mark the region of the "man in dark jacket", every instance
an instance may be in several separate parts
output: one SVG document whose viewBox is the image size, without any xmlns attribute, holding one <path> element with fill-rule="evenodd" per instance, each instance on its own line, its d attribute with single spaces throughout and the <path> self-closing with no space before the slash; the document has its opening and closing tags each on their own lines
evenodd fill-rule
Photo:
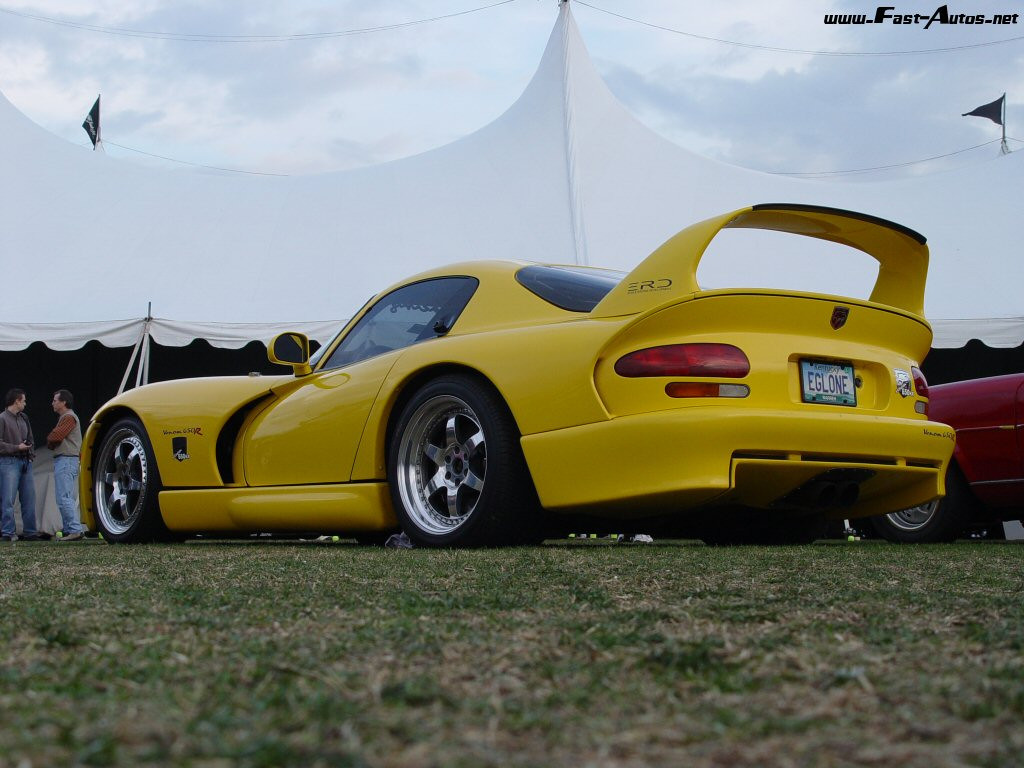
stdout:
<svg viewBox="0 0 1024 768">
<path fill-rule="evenodd" d="M 0 502 L 2 506 L 2 519 L 0 523 L 0 539 L 9 540 L 17 539 L 14 512 L 15 499 L 20 498 L 23 532 L 21 538 L 25 540 L 40 540 L 46 537 L 40 535 L 36 529 L 34 480 L 32 474 L 32 462 L 34 458 L 33 437 L 30 422 L 23 412 L 26 405 L 25 391 L 15 388 L 8 392 L 6 398 L 6 409 L 0 412 Z"/>
</svg>

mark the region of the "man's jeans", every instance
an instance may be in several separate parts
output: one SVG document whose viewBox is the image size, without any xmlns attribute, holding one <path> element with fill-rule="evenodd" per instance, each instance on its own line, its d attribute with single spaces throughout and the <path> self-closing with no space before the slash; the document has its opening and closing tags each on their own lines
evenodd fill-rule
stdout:
<svg viewBox="0 0 1024 768">
<path fill-rule="evenodd" d="M 2 521 L 0 521 L 0 534 L 12 537 L 16 532 L 14 509 L 15 497 L 20 498 L 23 536 L 30 536 L 37 533 L 35 511 L 35 490 L 32 472 L 32 462 L 25 458 L 2 456 L 0 460 L 0 503 L 2 503 Z"/>
<path fill-rule="evenodd" d="M 74 533 L 85 532 L 89 529 L 80 522 L 80 515 L 78 502 L 77 491 L 80 461 L 78 457 L 70 456 L 54 456 L 54 472 L 56 501 L 62 520 L 62 534 L 67 535 Z"/>
</svg>

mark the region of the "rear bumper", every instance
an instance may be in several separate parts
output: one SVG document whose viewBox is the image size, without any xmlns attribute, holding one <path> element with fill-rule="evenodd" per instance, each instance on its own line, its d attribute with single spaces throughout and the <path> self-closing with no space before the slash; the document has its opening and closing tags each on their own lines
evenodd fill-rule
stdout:
<svg viewBox="0 0 1024 768">
<path fill-rule="evenodd" d="M 521 442 L 542 504 L 549 509 L 600 508 L 630 517 L 708 504 L 737 504 L 765 508 L 785 503 L 786 496 L 823 473 L 835 469 L 864 470 L 851 475 L 859 478 L 859 499 L 850 506 L 830 510 L 834 516 L 849 517 L 883 513 L 922 503 L 944 494 L 944 474 L 954 446 L 953 429 L 930 421 L 878 417 L 823 409 L 812 413 L 789 413 L 715 405 L 649 413 L 523 437 Z"/>
</svg>

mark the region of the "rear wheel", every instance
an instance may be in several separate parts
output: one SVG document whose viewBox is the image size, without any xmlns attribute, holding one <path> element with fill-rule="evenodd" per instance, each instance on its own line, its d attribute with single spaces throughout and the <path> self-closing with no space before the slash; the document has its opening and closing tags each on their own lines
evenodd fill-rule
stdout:
<svg viewBox="0 0 1024 768">
<path fill-rule="evenodd" d="M 143 426 L 135 418 L 128 418 L 115 423 L 104 437 L 94 458 L 93 469 L 93 484 L 94 506 L 98 526 L 105 540 L 114 543 L 127 543 L 168 539 L 170 535 L 159 513 L 158 495 L 162 486 L 150 442 Z"/>
<path fill-rule="evenodd" d="M 388 472 L 393 503 L 400 525 L 417 546 L 495 546 L 525 543 L 536 532 L 539 503 L 520 448 L 518 430 L 502 398 L 487 384 L 470 376 L 452 375 L 438 378 L 418 390 L 402 410 L 390 440 Z"/>
<path fill-rule="evenodd" d="M 978 505 L 959 467 L 951 462 L 946 478 L 946 497 L 925 504 L 875 517 L 868 521 L 878 534 L 889 541 L 905 543 L 924 543 L 952 541 L 962 534 L 971 523 Z"/>
</svg>

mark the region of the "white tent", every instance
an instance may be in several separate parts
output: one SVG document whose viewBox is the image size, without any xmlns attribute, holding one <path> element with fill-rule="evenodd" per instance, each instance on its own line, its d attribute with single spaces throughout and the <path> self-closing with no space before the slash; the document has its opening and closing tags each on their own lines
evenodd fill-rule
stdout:
<svg viewBox="0 0 1024 768">
<path fill-rule="evenodd" d="M 38 279 L 39 291 L 7 291 L 0 307 L 0 350 L 13 350 L 41 340 L 53 349 L 71 349 L 93 338 L 109 346 L 133 346 L 148 334 L 160 344 L 181 345 L 201 337 L 218 346 L 238 347 L 288 326 L 324 342 L 375 291 L 405 276 L 444 263 L 477 258 L 512 258 L 629 268 L 678 229 L 704 217 L 759 202 L 800 202 L 854 209 L 899 222 L 928 236 L 932 257 L 925 308 L 936 330 L 935 346 L 959 346 L 974 337 L 994 346 L 1019 346 L 1024 339 L 1018 292 L 1024 270 L 1018 251 L 1019 192 L 1024 173 L 1024 152 L 954 170 L 884 182 L 807 181 L 757 172 L 706 159 L 668 142 L 637 121 L 613 96 L 595 70 L 565 2 L 536 73 L 520 98 L 499 119 L 457 142 L 414 157 L 357 170 L 300 177 L 243 177 L 147 168 L 67 143 L 43 131 L 0 96 L 0 251 L 7 265 L 22 263 L 26 280 Z M 801 254 L 783 274 L 761 245 L 732 244 L 731 273 L 711 272 L 707 279 L 789 284 L 817 265 Z M 140 316 L 149 301 L 161 319 L 110 320 Z M 826 269 L 845 280 L 846 270 Z"/>
</svg>

